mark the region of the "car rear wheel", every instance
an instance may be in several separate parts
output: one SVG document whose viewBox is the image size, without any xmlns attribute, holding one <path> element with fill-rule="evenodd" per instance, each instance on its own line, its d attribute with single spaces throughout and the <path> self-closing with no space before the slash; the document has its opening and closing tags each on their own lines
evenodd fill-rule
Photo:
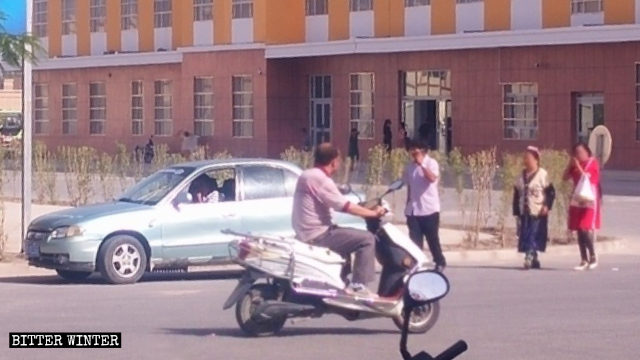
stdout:
<svg viewBox="0 0 640 360">
<path fill-rule="evenodd" d="M 116 284 L 129 284 L 137 282 L 144 274 L 146 270 L 147 257 L 143 247 L 139 240 L 133 237 L 126 235 L 119 235 L 106 240 L 99 252 L 97 261 L 99 269 L 102 275 L 109 283 Z"/>
<path fill-rule="evenodd" d="M 60 270 L 56 270 L 57 274 L 62 278 L 68 281 L 72 282 L 76 282 L 84 280 L 89 277 L 92 273 L 93 272 L 76 271 Z"/>
</svg>

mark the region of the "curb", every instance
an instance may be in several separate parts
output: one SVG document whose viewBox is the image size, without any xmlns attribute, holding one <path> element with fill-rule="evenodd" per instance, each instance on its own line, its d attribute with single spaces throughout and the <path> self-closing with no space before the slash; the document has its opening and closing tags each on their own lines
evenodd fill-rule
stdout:
<svg viewBox="0 0 640 360">
<path fill-rule="evenodd" d="M 521 255 L 513 248 L 508 249 L 482 250 L 467 250 L 445 251 L 444 254 L 448 262 L 479 262 L 502 261 L 520 259 Z M 628 240 L 612 240 L 595 244 L 596 252 L 600 254 L 610 253 L 636 247 Z M 557 245 L 547 247 L 545 254 L 565 256 L 573 255 L 577 256 L 578 250 L 576 243 L 568 245 Z"/>
</svg>

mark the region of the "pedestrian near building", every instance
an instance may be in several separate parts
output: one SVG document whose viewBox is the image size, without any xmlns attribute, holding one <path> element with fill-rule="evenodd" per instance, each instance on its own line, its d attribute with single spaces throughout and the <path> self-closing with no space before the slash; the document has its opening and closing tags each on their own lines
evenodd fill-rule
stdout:
<svg viewBox="0 0 640 360">
<path fill-rule="evenodd" d="M 412 161 L 405 169 L 403 180 L 408 187 L 408 195 L 405 213 L 411 239 L 422 249 L 425 236 L 437 271 L 443 271 L 446 265 L 446 260 L 442 251 L 439 237 L 440 205 L 438 186 L 440 176 L 439 163 L 428 155 L 428 145 L 421 141 L 413 141 L 409 146 L 409 150 Z"/>
<path fill-rule="evenodd" d="M 517 180 L 514 188 L 513 203 L 513 214 L 517 217 L 518 231 L 518 251 L 525 254 L 524 269 L 532 268 L 537 269 L 542 268 L 537 254 L 546 250 L 548 239 L 548 216 L 555 199 L 555 189 L 549 179 L 547 171 L 540 167 L 540 152 L 538 148 L 531 146 L 526 149 L 523 160 L 524 166 L 521 176 Z"/>
<path fill-rule="evenodd" d="M 360 158 L 359 151 L 359 132 L 357 128 L 352 128 L 350 133 L 348 155 L 350 159 L 351 164 L 350 165 L 350 170 L 353 171 L 357 162 L 358 162 Z"/>
<path fill-rule="evenodd" d="M 383 130 L 383 143 L 386 148 L 387 152 L 390 153 L 392 149 L 392 124 L 390 119 L 386 119 L 384 123 Z"/>
<path fill-rule="evenodd" d="M 573 147 L 572 157 L 565 171 L 564 178 L 574 182 L 574 190 L 569 209 L 569 230 L 577 233 L 581 262 L 575 269 L 579 271 L 595 269 L 598 265 L 598 260 L 595 250 L 596 231 L 601 228 L 601 215 L 602 193 L 600 183 L 600 167 L 587 144 L 579 143 Z"/>
<path fill-rule="evenodd" d="M 185 159 L 190 159 L 197 150 L 198 146 L 198 137 L 185 130 L 182 135 L 181 154 Z"/>
</svg>

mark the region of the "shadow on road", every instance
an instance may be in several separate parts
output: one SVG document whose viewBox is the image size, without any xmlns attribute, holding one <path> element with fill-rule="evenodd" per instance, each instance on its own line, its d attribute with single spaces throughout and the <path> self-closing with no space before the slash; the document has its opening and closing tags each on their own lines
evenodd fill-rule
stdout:
<svg viewBox="0 0 640 360">
<path fill-rule="evenodd" d="M 240 277 L 240 272 L 235 271 L 192 272 L 194 273 L 148 273 L 143 276 L 139 283 L 148 283 L 168 281 L 190 281 L 213 280 L 223 280 L 236 279 Z M 44 285 L 109 285 L 98 275 L 95 274 L 87 279 L 80 281 L 73 282 L 65 280 L 57 276 L 42 275 L 34 276 L 20 276 L 0 278 L 0 284 L 4 283 L 11 284 Z"/>
<path fill-rule="evenodd" d="M 328 335 L 365 335 L 388 334 L 397 334 L 400 332 L 396 330 L 372 329 L 366 329 L 349 327 L 347 328 L 331 328 L 302 327 L 298 328 L 285 328 L 274 337 L 284 337 L 311 336 L 315 335 L 319 336 Z M 239 338 L 253 338 L 246 335 L 238 328 L 166 328 L 162 330 L 168 334 L 176 335 L 195 336 L 204 337 L 209 336 Z"/>
<path fill-rule="evenodd" d="M 491 270 L 497 270 L 520 271 L 524 271 L 522 272 L 531 271 L 563 271 L 567 269 L 561 269 L 549 267 L 544 267 L 544 266 L 540 269 L 536 269 L 526 270 L 521 266 L 511 266 L 489 265 L 453 265 L 446 268 L 453 269 L 468 269 Z"/>
</svg>

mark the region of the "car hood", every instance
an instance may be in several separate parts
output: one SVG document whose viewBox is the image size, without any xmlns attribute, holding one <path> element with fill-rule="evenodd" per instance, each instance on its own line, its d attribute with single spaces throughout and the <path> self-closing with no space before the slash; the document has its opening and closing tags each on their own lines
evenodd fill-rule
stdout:
<svg viewBox="0 0 640 360">
<path fill-rule="evenodd" d="M 108 203 L 85 206 L 57 211 L 39 217 L 32 221 L 29 227 L 31 229 L 46 231 L 50 231 L 56 228 L 63 226 L 75 225 L 94 220 L 98 218 L 115 215 L 119 215 L 149 209 L 149 206 L 131 203 L 121 202 L 112 202 Z"/>
</svg>

